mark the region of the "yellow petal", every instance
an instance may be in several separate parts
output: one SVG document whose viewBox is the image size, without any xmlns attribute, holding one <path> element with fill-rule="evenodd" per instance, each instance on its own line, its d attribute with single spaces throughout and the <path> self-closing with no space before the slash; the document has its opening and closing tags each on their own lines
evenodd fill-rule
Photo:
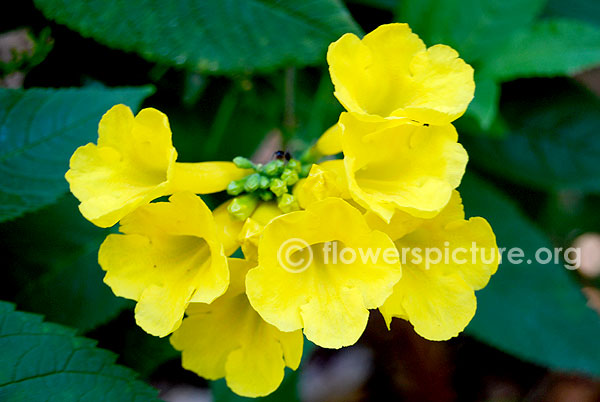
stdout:
<svg viewBox="0 0 600 402">
<path fill-rule="evenodd" d="M 343 130 L 344 164 L 350 192 L 355 201 L 367 209 L 373 211 L 388 223 L 396 210 L 401 210 L 419 217 L 433 217 L 448 203 L 453 189 L 459 185 L 465 170 L 468 157 L 465 150 L 457 141 L 457 133 L 452 125 L 440 126 L 426 126 L 402 119 L 377 123 L 366 122 L 349 113 L 343 113 L 340 119 Z"/>
<path fill-rule="evenodd" d="M 259 242 L 259 266 L 248 273 L 246 280 L 248 298 L 253 306 L 265 320 L 283 331 L 291 331 L 303 328 L 307 338 L 322 347 L 337 348 L 355 343 L 364 330 L 368 317 L 368 309 L 380 306 L 390 293 L 401 274 L 396 251 L 387 235 L 370 229 L 359 211 L 340 198 L 328 198 L 309 205 L 306 210 L 285 214 L 271 221 L 265 228 Z M 358 257 L 334 260 L 346 248 L 353 250 Z M 392 258 L 383 259 L 383 250 L 393 253 Z M 379 254 L 368 257 L 368 250 L 379 250 Z M 303 266 L 292 265 L 299 261 Z M 338 247 L 338 253 L 332 247 Z"/>
<path fill-rule="evenodd" d="M 318 165 L 314 164 L 311 168 L 309 175 L 306 179 L 296 185 L 294 189 L 294 194 L 297 198 L 301 208 L 305 208 L 312 203 L 322 200 L 328 197 L 342 197 L 343 190 L 338 183 L 338 175 L 333 171 L 325 169 Z"/>
<path fill-rule="evenodd" d="M 405 263 L 402 278 L 395 287 L 393 294 L 380 309 L 389 326 L 392 317 L 408 317 L 416 332 L 424 338 L 437 341 L 446 340 L 458 335 L 466 326 L 475 314 L 476 306 L 476 301 L 473 289 L 457 274 L 443 275 L 434 273 L 433 269 L 428 271 Z"/>
<path fill-rule="evenodd" d="M 402 211 L 396 211 L 392 217 L 389 223 L 385 221 L 376 214 L 370 211 L 367 211 L 364 216 L 368 224 L 371 228 L 385 233 L 393 240 L 399 239 L 407 234 L 416 230 L 426 219 L 416 217 Z"/>
<path fill-rule="evenodd" d="M 230 256 L 240 247 L 240 243 L 238 239 L 243 226 L 244 222 L 232 217 L 227 208 L 231 201 L 227 201 L 218 207 L 212 212 L 218 229 L 219 238 L 224 248 L 225 255 Z"/>
<path fill-rule="evenodd" d="M 70 185 L 71 191 L 81 202 L 80 207 L 81 213 L 96 225 L 103 227 L 111 226 L 139 206 L 168 193 L 167 172 L 176 159 L 177 154 L 171 143 L 171 134 L 166 116 L 154 109 L 144 109 L 134 118 L 129 108 L 123 105 L 116 105 L 104 115 L 99 125 L 99 134 L 98 145 L 91 144 L 78 148 L 73 155 L 70 162 L 70 169 L 65 176 Z"/>
<path fill-rule="evenodd" d="M 240 179 L 252 173 L 251 170 L 238 168 L 231 162 L 213 162 L 183 163 L 177 162 L 172 167 L 169 173 L 170 188 L 172 192 L 185 191 L 189 191 L 198 194 L 206 194 L 218 192 L 225 190 L 230 182 L 236 180 Z"/>
<path fill-rule="evenodd" d="M 275 390 L 283 379 L 285 366 L 297 369 L 301 357 L 303 338 L 300 331 L 284 333 L 262 320 L 249 304 L 244 292 L 244 278 L 249 266 L 245 260 L 229 259 L 231 271 L 231 286 L 225 294 L 209 305 L 194 303 L 190 305 L 182 325 L 169 339 L 175 348 L 182 351 L 183 367 L 211 380 L 225 377 L 228 385 L 232 390 L 242 396 L 255 397 L 267 395 Z"/>
<path fill-rule="evenodd" d="M 104 280 L 116 295 L 137 300 L 136 321 L 146 332 L 158 336 L 165 336 L 178 327 L 183 317 L 183 313 L 189 301 L 199 301 L 209 303 L 225 291 L 229 281 L 227 262 L 212 214 L 200 198 L 190 193 L 179 193 L 172 196 L 169 201 L 150 204 L 139 208 L 121 221 L 120 234 L 109 235 L 100 248 L 99 261 L 102 268 L 107 272 Z"/>
<path fill-rule="evenodd" d="M 411 30 L 407 24 L 394 23 L 381 26 L 365 36 L 362 40 L 351 34 L 346 34 L 330 45 L 327 57 L 331 77 L 335 87 L 335 95 L 347 111 L 369 116 L 384 118 L 405 117 L 424 123 L 443 125 L 449 123 L 463 114 L 474 93 L 473 69 L 458 57 L 457 53 L 447 46 L 439 45 L 426 49 L 424 43 Z"/>
<path fill-rule="evenodd" d="M 443 250 L 448 250 L 449 260 L 454 263 L 439 265 L 446 273 L 458 273 L 473 289 L 478 290 L 486 286 L 490 278 L 497 270 L 499 262 L 499 256 L 495 236 L 489 224 L 484 218 L 475 217 L 465 220 L 462 202 L 458 191 L 454 191 L 451 199 L 447 206 L 434 219 L 424 220 L 418 229 L 398 240 L 396 244 L 421 247 L 425 245 L 430 248 L 434 247 Z M 451 256 L 453 251 L 456 256 Z"/>
<path fill-rule="evenodd" d="M 439 125 L 447 124 L 463 115 L 474 96 L 475 86 L 473 75 L 473 68 L 462 60 L 454 49 L 444 45 L 435 45 L 423 52 L 416 54 L 410 65 L 412 80 L 412 98 L 408 104 L 392 112 L 391 115 L 406 117 L 422 122 Z"/>
<path fill-rule="evenodd" d="M 394 288 L 393 294 L 380 309 L 389 326 L 392 316 L 409 320 L 420 335 L 431 340 L 445 340 L 457 335 L 465 328 L 475 314 L 476 304 L 474 291 L 483 288 L 497 269 L 499 258 L 494 234 L 485 220 L 477 217 L 465 220 L 459 193 L 454 190 L 452 198 L 442 212 L 432 219 L 422 220 L 414 230 L 406 234 L 398 233 L 401 237 L 394 240 L 403 258 L 403 276 Z M 419 259 L 414 252 L 420 254 Z"/>
<path fill-rule="evenodd" d="M 258 258 L 258 242 L 265 226 L 273 219 L 282 214 L 282 212 L 275 202 L 261 202 L 252 215 L 244 222 L 242 230 L 240 231 L 238 240 L 241 244 L 242 249 L 245 259 L 250 261 L 257 262 Z"/>
<path fill-rule="evenodd" d="M 318 152 L 323 155 L 334 155 L 342 152 L 341 135 L 341 129 L 339 125 L 335 124 L 326 131 L 318 140 L 315 146 Z"/>
</svg>

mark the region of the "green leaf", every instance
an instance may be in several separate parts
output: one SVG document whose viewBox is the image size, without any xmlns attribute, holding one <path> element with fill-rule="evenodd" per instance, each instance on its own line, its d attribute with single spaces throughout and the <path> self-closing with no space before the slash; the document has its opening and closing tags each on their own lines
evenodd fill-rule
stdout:
<svg viewBox="0 0 600 402">
<path fill-rule="evenodd" d="M 168 337 L 161 338 L 152 336 L 144 332 L 139 326 L 135 325 L 131 328 L 128 328 L 123 335 L 123 340 L 122 349 L 118 351 L 120 362 L 132 368 L 142 376 L 147 378 L 166 362 L 178 358 L 180 365 L 181 359 L 181 353 L 173 348 L 169 341 Z"/>
<path fill-rule="evenodd" d="M 154 91 L 150 86 L 137 88 L 51 89 L 34 89 L 22 90 L 0 89 L 0 222 L 52 203 L 60 196 L 69 190 L 63 174 L 68 170 L 70 156 L 78 146 L 95 140 L 97 136 L 97 126 L 102 114 L 115 104 L 124 102 L 136 109 L 143 99 Z"/>
<path fill-rule="evenodd" d="M 600 192 L 600 164 L 597 159 L 600 154 L 600 113 L 600 100 L 593 95 L 572 85 L 565 85 L 561 80 L 543 81 L 537 86 L 528 86 L 517 94 L 518 98 L 505 102 L 502 112 L 511 127 L 503 138 L 463 137 L 462 139 L 472 162 L 493 173 L 531 187 L 546 190 L 575 189 L 587 192 Z"/>
<path fill-rule="evenodd" d="M 398 5 L 401 0 L 347 0 L 347 3 L 354 3 L 379 9 L 386 10 L 394 11 Z"/>
<path fill-rule="evenodd" d="M 533 0 L 529 1 L 517 0 L 404 0 L 400 4 L 397 20 L 409 23 L 411 27 L 425 42 L 429 46 L 440 43 L 448 45 L 458 50 L 460 54 L 467 62 L 472 63 L 482 59 L 495 52 L 505 44 L 512 33 L 528 27 L 541 11 L 546 0 Z"/>
<path fill-rule="evenodd" d="M 539 21 L 528 29 L 513 36 L 506 46 L 486 59 L 483 64 L 482 71 L 486 74 L 494 77 L 498 80 L 505 81 L 520 77 L 571 75 L 594 66 L 600 65 L 600 29 L 590 24 L 574 20 L 558 19 Z"/>
<path fill-rule="evenodd" d="M 77 328 L 81 331 L 85 332 L 102 324 L 117 316 L 119 312 L 131 305 L 130 301 L 115 296 L 107 285 L 102 282 L 104 274 L 97 262 L 98 249 L 108 231 L 95 227 L 81 216 L 77 208 L 77 202 L 72 195 L 61 199 L 58 203 L 27 215 L 14 221 L 5 223 L 0 226 L 0 236 L 3 240 L 0 251 L 3 257 L 4 275 L 3 285 L 8 287 L 4 294 L 13 289 L 20 290 L 14 297 L 20 307 L 43 314 L 50 320 Z"/>
<path fill-rule="evenodd" d="M 41 316 L 15 311 L 13 304 L 0 302 L 0 379 L 0 400 L 9 402 L 14 401 L 38 401 L 42 400 L 67 402 L 80 401 L 157 401 L 157 392 L 146 384 L 136 379 L 136 374 L 129 369 L 113 364 L 117 356 L 109 352 L 95 347 L 96 342 L 89 339 L 75 336 L 73 330 L 53 323 L 44 323 Z"/>
<path fill-rule="evenodd" d="M 600 349 L 597 344 L 600 334 L 600 317 L 586 305 L 586 301 L 578 286 L 562 263 L 542 264 L 535 262 L 534 255 L 539 248 L 552 246 L 546 236 L 529 221 L 510 199 L 487 183 L 471 175 L 466 175 L 460 188 L 468 216 L 483 216 L 489 221 L 497 237 L 499 248 L 521 247 L 525 254 L 525 261 L 530 258 L 534 263 L 510 264 L 505 251 L 503 262 L 487 287 L 477 293 L 478 307 L 475 317 L 465 331 L 491 345 L 521 358 L 556 370 L 580 372 L 600 376 Z"/>
<path fill-rule="evenodd" d="M 491 78 L 478 74 L 475 76 L 476 88 L 474 98 L 470 104 L 465 114 L 465 117 L 469 117 L 477 121 L 479 128 L 484 131 L 488 131 L 492 125 L 497 116 L 500 92 L 499 85 Z"/>
<path fill-rule="evenodd" d="M 600 27 L 600 2 L 587 0 L 549 0 L 544 15 L 551 17 L 564 17 L 582 20 Z"/>
<path fill-rule="evenodd" d="M 92 0 L 84 2 L 74 2 L 66 0 L 35 0 L 36 5 L 46 16 L 106 45 L 128 51 L 134 51 L 150 60 L 184 67 L 194 71 L 227 73 L 257 70 L 270 70 L 287 65 L 306 65 L 323 61 L 328 44 L 348 32 L 359 32 L 359 29 L 339 0 L 289 0 L 284 2 L 272 0 L 219 0 L 197 1 L 179 0 L 166 2 L 157 0 L 136 0 L 125 2 L 117 0 Z"/>
</svg>

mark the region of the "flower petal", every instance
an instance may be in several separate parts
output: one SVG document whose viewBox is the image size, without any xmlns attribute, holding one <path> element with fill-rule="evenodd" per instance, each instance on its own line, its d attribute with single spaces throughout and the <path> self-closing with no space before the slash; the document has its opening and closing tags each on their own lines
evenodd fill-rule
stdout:
<svg viewBox="0 0 600 402">
<path fill-rule="evenodd" d="M 240 179 L 252 173 L 250 169 L 241 169 L 231 162 L 211 162 L 183 163 L 177 162 L 172 167 L 169 173 L 170 188 L 172 192 L 187 191 L 197 194 L 206 194 L 218 192 L 225 190 L 230 182 L 236 180 Z"/>
<path fill-rule="evenodd" d="M 410 29 L 407 24 L 388 24 L 379 27 L 365 36 L 362 41 L 352 34 L 346 34 L 330 45 L 327 57 L 330 68 L 331 77 L 335 87 L 335 95 L 348 111 L 387 117 L 395 110 L 406 104 L 410 95 L 406 90 L 409 78 L 409 66 L 412 56 L 416 53 L 425 49 L 425 45 Z"/>
<path fill-rule="evenodd" d="M 214 209 L 213 214 L 218 230 L 219 238 L 224 248 L 225 255 L 229 256 L 233 254 L 236 250 L 240 248 L 240 243 L 238 239 L 243 226 L 244 222 L 232 217 L 227 208 L 231 201 L 228 201 L 221 204 L 221 205 Z"/>
<path fill-rule="evenodd" d="M 156 198 L 169 193 L 167 186 L 167 173 L 170 167 L 175 161 L 177 154 L 171 143 L 171 133 L 166 116 L 155 109 L 144 109 L 134 118 L 129 108 L 123 105 L 116 105 L 104 115 L 99 125 L 98 145 L 88 144 L 77 149 L 70 160 L 70 169 L 65 176 L 73 193 L 81 202 L 80 207 L 81 213 L 89 220 L 101 227 L 112 226 L 125 215 Z"/>
<path fill-rule="evenodd" d="M 362 40 L 351 34 L 346 34 L 330 45 L 327 57 L 330 68 L 330 74 L 335 87 L 335 95 L 347 111 L 367 116 L 389 119 L 400 117 L 408 118 L 423 123 L 442 125 L 449 123 L 462 115 L 473 97 L 475 87 L 472 68 L 458 57 L 458 53 L 448 46 L 437 45 L 427 49 L 418 36 L 413 33 L 407 24 L 394 23 L 380 26 L 365 36 Z"/>
<path fill-rule="evenodd" d="M 452 125 L 440 126 L 426 126 L 402 119 L 377 123 L 366 122 L 349 113 L 343 113 L 340 119 L 343 129 L 344 162 L 350 192 L 355 200 L 366 209 L 372 210 L 388 223 L 396 210 L 401 210 L 419 217 L 433 217 L 448 203 L 453 189 L 459 185 L 465 170 L 468 157 L 465 150 L 457 141 L 457 133 Z"/>
<path fill-rule="evenodd" d="M 473 317 L 476 307 L 475 290 L 483 288 L 497 269 L 499 258 L 495 237 L 488 223 L 482 218 L 477 217 L 466 220 L 458 191 L 454 191 L 451 200 L 441 213 L 429 220 L 421 220 L 414 230 L 408 233 L 397 232 L 400 237 L 393 237 L 403 259 L 403 277 L 394 288 L 393 294 L 380 309 L 389 326 L 392 316 L 409 320 L 420 335 L 431 340 L 445 340 L 457 335 L 463 330 Z"/>
<path fill-rule="evenodd" d="M 229 263 L 231 270 L 231 286 L 225 294 L 209 305 L 192 303 L 187 310 L 188 315 L 181 326 L 171 337 L 171 342 L 176 349 L 181 350 L 184 368 L 191 370 L 204 377 L 212 380 L 225 377 L 229 387 L 239 395 L 251 397 L 264 396 L 274 391 L 283 380 L 285 365 L 297 369 L 302 353 L 303 338 L 300 331 L 287 333 L 281 332 L 271 325 L 263 321 L 250 305 L 244 293 L 244 278 L 249 266 L 246 260 L 230 259 Z"/>
<path fill-rule="evenodd" d="M 315 146 L 318 152 L 323 155 L 334 155 L 342 152 L 341 137 L 341 129 L 339 125 L 335 124 L 327 130 L 321 136 L 318 140 Z"/>
<path fill-rule="evenodd" d="M 179 325 L 185 308 L 190 301 L 200 301 L 209 303 L 224 292 L 229 282 L 229 273 L 223 247 L 218 238 L 216 225 L 210 211 L 198 196 L 188 193 L 179 193 L 172 196 L 169 201 L 150 204 L 139 208 L 122 220 L 120 229 L 123 234 L 109 235 L 100 248 L 99 263 L 107 273 L 104 280 L 117 295 L 137 300 L 136 321 L 146 331 L 157 336 L 165 336 Z"/>
<path fill-rule="evenodd" d="M 323 347 L 337 348 L 355 343 L 362 333 L 368 318 L 368 309 L 380 306 L 390 294 L 393 286 L 401 274 L 396 252 L 388 236 L 369 228 L 358 210 L 340 198 L 328 198 L 309 205 L 306 210 L 282 215 L 267 225 L 259 242 L 259 266 L 248 273 L 246 280 L 248 297 L 251 303 L 264 319 L 285 332 L 303 328 L 308 339 Z M 290 255 L 306 265 L 295 271 L 288 265 Z M 345 248 L 353 252 L 356 257 L 336 260 Z M 391 250 L 393 255 L 390 262 L 383 257 L 383 250 Z M 380 251 L 378 255 L 368 256 L 368 250 Z M 287 251 L 295 251 L 293 255 Z"/>
<path fill-rule="evenodd" d="M 417 53 L 411 62 L 410 67 L 412 79 L 411 91 L 412 99 L 404 106 L 392 112 L 392 116 L 407 117 L 418 121 L 436 125 L 448 124 L 463 115 L 474 96 L 475 87 L 473 68 L 462 60 L 454 49 L 444 45 L 435 45 L 422 52 Z"/>
<path fill-rule="evenodd" d="M 437 341 L 446 340 L 458 335 L 466 326 L 475 314 L 476 306 L 476 299 L 473 289 L 457 274 L 446 275 L 434 272 L 434 269 L 426 270 L 421 267 L 405 264 L 402 278 L 394 288 L 394 292 L 380 309 L 389 326 L 392 317 L 408 317 L 416 332 L 424 338 Z"/>
</svg>

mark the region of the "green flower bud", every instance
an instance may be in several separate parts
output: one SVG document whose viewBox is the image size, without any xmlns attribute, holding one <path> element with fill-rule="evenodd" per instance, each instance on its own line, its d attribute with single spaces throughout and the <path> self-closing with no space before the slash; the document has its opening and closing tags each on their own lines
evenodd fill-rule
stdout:
<svg viewBox="0 0 600 402">
<path fill-rule="evenodd" d="M 279 197 L 285 193 L 287 193 L 287 187 L 286 183 L 282 180 L 277 178 L 271 180 L 270 189 L 275 195 Z"/>
<path fill-rule="evenodd" d="M 239 168 L 244 169 L 254 169 L 255 165 L 249 159 L 239 156 L 238 156 L 233 159 L 233 163 Z"/>
<path fill-rule="evenodd" d="M 278 206 L 281 211 L 285 213 L 287 213 L 299 210 L 300 208 L 298 203 L 294 196 L 288 193 L 282 195 L 282 196 L 278 198 Z"/>
<path fill-rule="evenodd" d="M 267 178 L 269 177 L 263 176 L 261 174 L 259 186 L 261 189 L 265 189 L 269 188 L 271 179 Z"/>
<path fill-rule="evenodd" d="M 228 211 L 234 218 L 242 221 L 246 219 L 253 213 L 256 208 L 259 201 L 257 197 L 252 194 L 246 194 L 241 196 L 234 198 L 231 203 L 227 206 Z"/>
<path fill-rule="evenodd" d="M 283 180 L 289 187 L 297 182 L 298 182 L 299 178 L 298 174 L 296 171 L 286 168 L 283 172 L 281 176 L 281 180 Z"/>
<path fill-rule="evenodd" d="M 270 191 L 266 190 L 268 191 L 262 191 L 259 193 L 259 197 L 264 201 L 269 201 L 273 199 L 274 198 L 274 194 Z"/>
<path fill-rule="evenodd" d="M 260 184 L 261 175 L 258 173 L 253 173 L 246 178 L 246 181 L 244 187 L 245 191 L 250 193 L 258 189 Z"/>
<path fill-rule="evenodd" d="M 273 160 L 266 164 L 263 169 L 263 172 L 269 176 L 274 177 L 279 176 L 283 168 L 285 163 L 281 160 Z"/>
<path fill-rule="evenodd" d="M 244 187 L 246 179 L 247 178 L 244 178 L 239 180 L 233 181 L 230 182 L 226 189 L 227 193 L 231 195 L 236 196 L 240 194 L 244 191 Z"/>
<path fill-rule="evenodd" d="M 300 173 L 302 167 L 301 163 L 297 160 L 295 159 L 291 159 L 287 164 L 287 168 L 297 172 L 298 173 Z"/>
</svg>

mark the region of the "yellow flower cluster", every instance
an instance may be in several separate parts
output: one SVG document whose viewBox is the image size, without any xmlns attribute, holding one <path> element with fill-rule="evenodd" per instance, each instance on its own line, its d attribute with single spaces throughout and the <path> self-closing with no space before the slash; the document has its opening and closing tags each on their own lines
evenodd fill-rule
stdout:
<svg viewBox="0 0 600 402">
<path fill-rule="evenodd" d="M 302 356 L 303 336 L 322 347 L 337 348 L 355 344 L 366 327 L 370 309 L 379 309 L 389 326 L 393 316 L 409 320 L 420 335 L 431 340 L 446 340 L 463 331 L 477 309 L 474 291 L 483 288 L 497 268 L 498 258 L 494 234 L 484 218 L 465 219 L 458 188 L 468 159 L 451 122 L 463 114 L 474 93 L 473 70 L 448 46 L 426 47 L 406 24 L 383 25 L 361 39 L 349 33 L 330 45 L 327 57 L 337 97 L 346 110 L 310 151 L 311 161 L 279 157 L 263 167 L 240 157 L 231 162 L 178 163 L 167 117 L 156 109 L 143 109 L 135 118 L 128 107 L 117 104 L 104 115 L 99 125 L 98 143 L 85 145 L 74 152 L 66 177 L 80 204 L 80 212 L 93 223 L 104 228 L 120 222 L 120 234 L 109 234 L 99 250 L 99 262 L 106 275 L 104 279 L 116 295 L 136 300 L 135 321 L 148 333 L 162 337 L 171 334 L 171 344 L 182 353 L 182 366 L 208 379 L 225 378 L 230 389 L 243 396 L 263 396 L 275 390 L 283 379 L 285 366 L 296 369 Z M 461 262 L 401 259 L 404 249 L 466 249 Z M 236 197 L 211 211 L 198 195 L 225 191 Z M 374 258 L 343 259 L 347 249 L 376 253 Z M 341 153 L 344 158 L 321 161 L 321 157 Z M 240 247 L 245 259 L 229 258 Z M 471 245 L 488 250 L 488 260 Z M 169 195 L 168 201 L 155 201 Z"/>
</svg>

